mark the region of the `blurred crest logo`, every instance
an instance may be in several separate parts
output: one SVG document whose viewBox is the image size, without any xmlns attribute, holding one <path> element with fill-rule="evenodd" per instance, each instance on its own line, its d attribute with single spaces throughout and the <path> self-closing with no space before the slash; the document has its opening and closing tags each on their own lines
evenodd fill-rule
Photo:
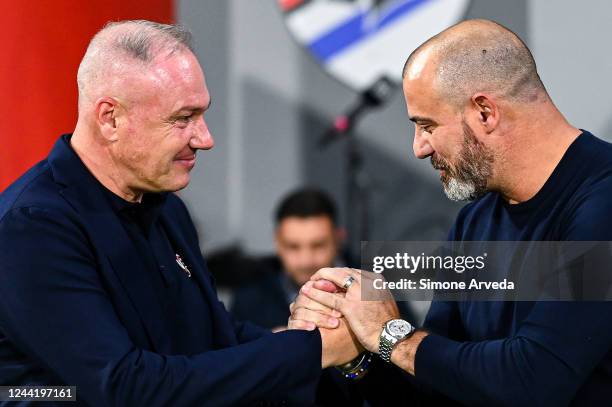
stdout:
<svg viewBox="0 0 612 407">
<path fill-rule="evenodd" d="M 401 71 L 406 58 L 415 48 L 427 39 L 448 27 L 460 21 L 464 16 L 470 1 L 464 0 L 279 0 L 279 5 L 286 15 L 288 28 L 297 41 L 332 75 L 354 89 L 364 90 L 369 88 L 380 79 L 387 78 L 398 83 L 401 82 Z"/>
</svg>

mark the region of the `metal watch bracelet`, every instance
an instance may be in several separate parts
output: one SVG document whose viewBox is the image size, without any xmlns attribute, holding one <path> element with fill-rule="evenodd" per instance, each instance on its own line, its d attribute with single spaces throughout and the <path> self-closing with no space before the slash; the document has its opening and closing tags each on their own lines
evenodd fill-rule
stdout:
<svg viewBox="0 0 612 407">
<path fill-rule="evenodd" d="M 392 362 L 391 361 L 391 354 L 393 350 L 394 346 L 394 344 L 393 344 L 385 338 L 381 336 L 379 346 L 379 355 L 382 360 L 388 363 Z M 383 329 L 385 329 L 384 326 Z"/>
</svg>

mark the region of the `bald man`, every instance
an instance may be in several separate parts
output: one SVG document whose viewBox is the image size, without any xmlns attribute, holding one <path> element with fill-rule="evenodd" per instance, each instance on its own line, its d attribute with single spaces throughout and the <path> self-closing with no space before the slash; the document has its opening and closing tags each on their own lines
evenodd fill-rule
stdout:
<svg viewBox="0 0 612 407">
<path fill-rule="evenodd" d="M 335 330 L 295 331 L 274 334 L 249 324 L 235 323 L 217 299 L 214 284 L 201 255 L 196 231 L 183 202 L 171 192 L 187 187 L 198 150 L 210 150 L 214 143 L 204 117 L 211 103 L 203 72 L 190 46 L 189 33 L 180 27 L 145 21 L 128 21 L 109 24 L 93 38 L 78 69 L 79 115 L 74 133 L 60 137 L 50 154 L 0 195 L 0 385 L 76 386 L 76 404 L 95 406 L 231 406 L 239 404 L 313 404 L 322 367 L 338 365 L 354 359 L 359 349 L 342 319 Z"/>
<path fill-rule="evenodd" d="M 403 87 L 409 119 L 415 123 L 414 154 L 419 159 L 430 158 L 432 166 L 439 171 L 444 190 L 449 199 L 473 201 L 462 209 L 448 237 L 453 241 L 611 241 L 612 230 L 612 145 L 570 124 L 554 105 L 539 77 L 533 57 L 524 43 L 511 31 L 491 21 L 477 20 L 461 22 L 423 43 L 408 57 L 403 74 Z M 419 329 L 400 319 L 394 301 L 360 301 L 362 286 L 371 286 L 375 274 L 351 269 L 321 269 L 303 288 L 293 307 L 290 328 L 318 322 L 322 310 L 339 309 L 364 348 L 380 356 L 382 366 L 373 366 L 362 384 L 371 390 L 370 397 L 384 404 L 399 398 L 407 405 L 436 403 L 478 405 L 609 405 L 612 398 L 612 302 L 433 302 L 423 327 Z M 328 281 L 347 290 L 336 294 Z"/>
</svg>

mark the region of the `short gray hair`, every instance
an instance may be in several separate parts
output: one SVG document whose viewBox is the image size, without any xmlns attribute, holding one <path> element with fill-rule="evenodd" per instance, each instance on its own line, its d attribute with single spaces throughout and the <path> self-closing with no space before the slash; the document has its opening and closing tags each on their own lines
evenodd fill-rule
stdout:
<svg viewBox="0 0 612 407">
<path fill-rule="evenodd" d="M 126 20 L 117 22 L 109 22 L 93 37 L 79 66 L 77 74 L 77 81 L 79 93 L 79 101 L 86 93 L 87 87 L 100 76 L 103 69 L 115 62 L 118 57 L 123 57 L 148 66 L 159 53 L 165 52 L 169 55 L 177 51 L 188 50 L 193 52 L 192 35 L 185 27 L 174 24 L 166 24 L 145 20 Z"/>
</svg>

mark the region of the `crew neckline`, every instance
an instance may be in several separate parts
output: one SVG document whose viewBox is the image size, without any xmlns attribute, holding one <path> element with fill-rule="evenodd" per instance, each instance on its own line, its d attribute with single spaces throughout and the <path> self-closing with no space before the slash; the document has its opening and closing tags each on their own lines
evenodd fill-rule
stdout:
<svg viewBox="0 0 612 407">
<path fill-rule="evenodd" d="M 581 132 L 565 151 L 561 159 L 552 172 L 544 184 L 536 194 L 526 201 L 515 204 L 509 203 L 500 193 L 496 193 L 507 211 L 511 213 L 516 213 L 530 210 L 544 202 L 552 196 L 550 192 L 556 188 L 561 180 L 565 179 L 571 169 L 574 168 L 572 163 L 577 159 L 576 153 L 580 148 L 593 135 L 587 131 L 580 128 Z"/>
</svg>

